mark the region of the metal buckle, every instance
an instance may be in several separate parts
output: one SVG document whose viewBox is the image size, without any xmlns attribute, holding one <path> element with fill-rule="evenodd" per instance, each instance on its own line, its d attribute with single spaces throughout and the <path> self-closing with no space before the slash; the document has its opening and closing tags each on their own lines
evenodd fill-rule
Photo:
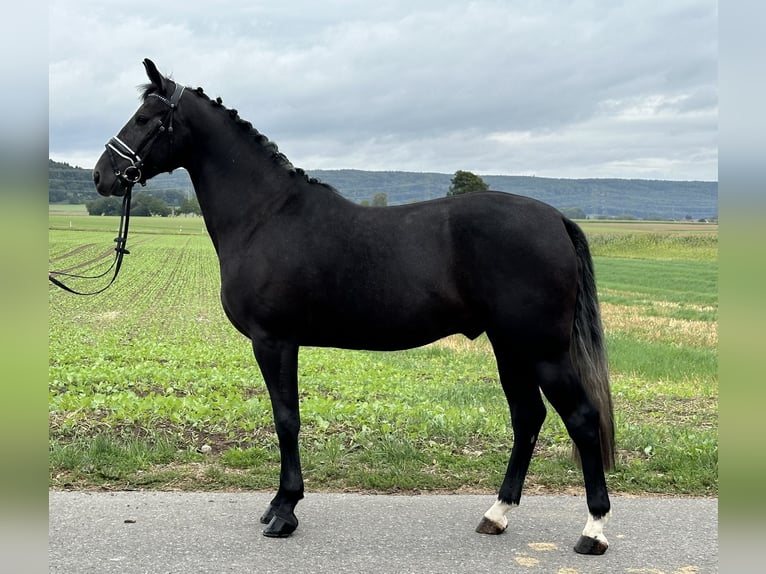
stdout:
<svg viewBox="0 0 766 574">
<path fill-rule="evenodd" d="M 127 181 L 134 184 L 140 182 L 142 175 L 141 171 L 139 167 L 135 165 L 131 165 L 126 168 L 123 174 L 123 178 Z M 132 172 L 136 175 L 131 175 Z"/>
</svg>

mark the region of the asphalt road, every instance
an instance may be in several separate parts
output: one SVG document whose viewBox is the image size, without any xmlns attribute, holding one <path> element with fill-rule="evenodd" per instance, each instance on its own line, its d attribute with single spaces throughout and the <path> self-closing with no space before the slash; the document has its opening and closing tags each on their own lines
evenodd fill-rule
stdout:
<svg viewBox="0 0 766 574">
<path fill-rule="evenodd" d="M 611 546 L 604 556 L 580 556 L 571 550 L 585 524 L 587 513 L 583 496 L 525 496 L 521 506 L 509 514 L 509 530 L 498 536 L 479 535 L 473 529 L 493 501 L 494 496 L 464 495 L 398 496 L 308 493 L 296 510 L 301 524 L 290 539 L 263 538 L 259 517 L 271 497 L 263 493 L 199 493 L 125 492 L 107 493 L 49 492 L 49 572 L 64 574 L 95 573 L 101 574 L 302 573 L 424 573 L 540 572 L 558 574 L 698 574 L 718 572 L 717 499 L 698 499 L 613 497 L 612 517 L 605 530 Z"/>
</svg>

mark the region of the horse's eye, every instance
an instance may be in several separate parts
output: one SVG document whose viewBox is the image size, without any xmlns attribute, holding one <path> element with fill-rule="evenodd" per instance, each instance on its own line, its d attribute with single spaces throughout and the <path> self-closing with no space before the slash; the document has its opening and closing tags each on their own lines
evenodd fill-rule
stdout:
<svg viewBox="0 0 766 574">
<path fill-rule="evenodd" d="M 138 115 L 136 118 L 136 122 L 138 125 L 142 125 L 146 124 L 149 120 L 150 119 L 146 116 L 142 115 Z"/>
</svg>

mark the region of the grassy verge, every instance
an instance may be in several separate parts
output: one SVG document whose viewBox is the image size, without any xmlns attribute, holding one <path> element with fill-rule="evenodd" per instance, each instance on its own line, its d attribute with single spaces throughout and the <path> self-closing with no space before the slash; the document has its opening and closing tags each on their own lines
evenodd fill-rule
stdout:
<svg viewBox="0 0 766 574">
<path fill-rule="evenodd" d="M 119 280 L 107 293 L 90 298 L 75 297 L 54 289 L 50 290 L 50 365 L 49 372 L 50 484 L 52 488 L 274 489 L 278 479 L 278 452 L 268 397 L 246 340 L 228 324 L 219 305 L 217 260 L 200 220 L 133 219 L 134 241 Z M 396 353 L 357 352 L 309 348 L 301 349 L 302 453 L 307 489 L 318 490 L 431 491 L 495 491 L 502 480 L 513 439 L 508 410 L 497 380 L 494 360 L 485 337 L 472 342 L 453 336 L 427 347 Z M 717 235 L 681 240 L 670 231 L 613 233 L 613 228 L 603 235 L 591 234 L 609 347 L 617 423 L 618 467 L 608 478 L 611 489 L 622 492 L 709 495 L 717 494 Z M 569 458 L 569 441 L 559 418 L 550 408 L 526 485 L 530 491 L 558 491 L 581 488 L 581 475 Z M 72 227 L 51 215 L 50 252 L 52 268 L 67 268 L 89 261 L 98 268 L 117 220 L 85 217 Z"/>
</svg>

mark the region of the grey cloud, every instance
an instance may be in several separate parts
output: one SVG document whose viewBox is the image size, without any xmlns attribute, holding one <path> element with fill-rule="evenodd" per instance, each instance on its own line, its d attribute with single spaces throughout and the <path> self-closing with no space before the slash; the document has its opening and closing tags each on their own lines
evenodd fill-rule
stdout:
<svg viewBox="0 0 766 574">
<path fill-rule="evenodd" d="M 492 170 L 496 173 L 636 177 L 651 171 L 653 177 L 715 179 L 717 166 L 717 19 L 715 2 L 631 3 L 417 2 L 383 2 L 371 7 L 359 2 L 206 3 L 187 2 L 182 10 L 140 0 L 122 8 L 89 1 L 51 2 L 51 13 L 63 21 L 60 29 L 51 28 L 51 149 L 64 156 L 68 150 L 96 148 L 126 120 L 136 106 L 134 86 L 144 80 L 140 60 L 147 56 L 179 80 L 217 95 L 280 145 L 293 162 L 306 168 L 414 169 L 419 171 Z"/>
</svg>

